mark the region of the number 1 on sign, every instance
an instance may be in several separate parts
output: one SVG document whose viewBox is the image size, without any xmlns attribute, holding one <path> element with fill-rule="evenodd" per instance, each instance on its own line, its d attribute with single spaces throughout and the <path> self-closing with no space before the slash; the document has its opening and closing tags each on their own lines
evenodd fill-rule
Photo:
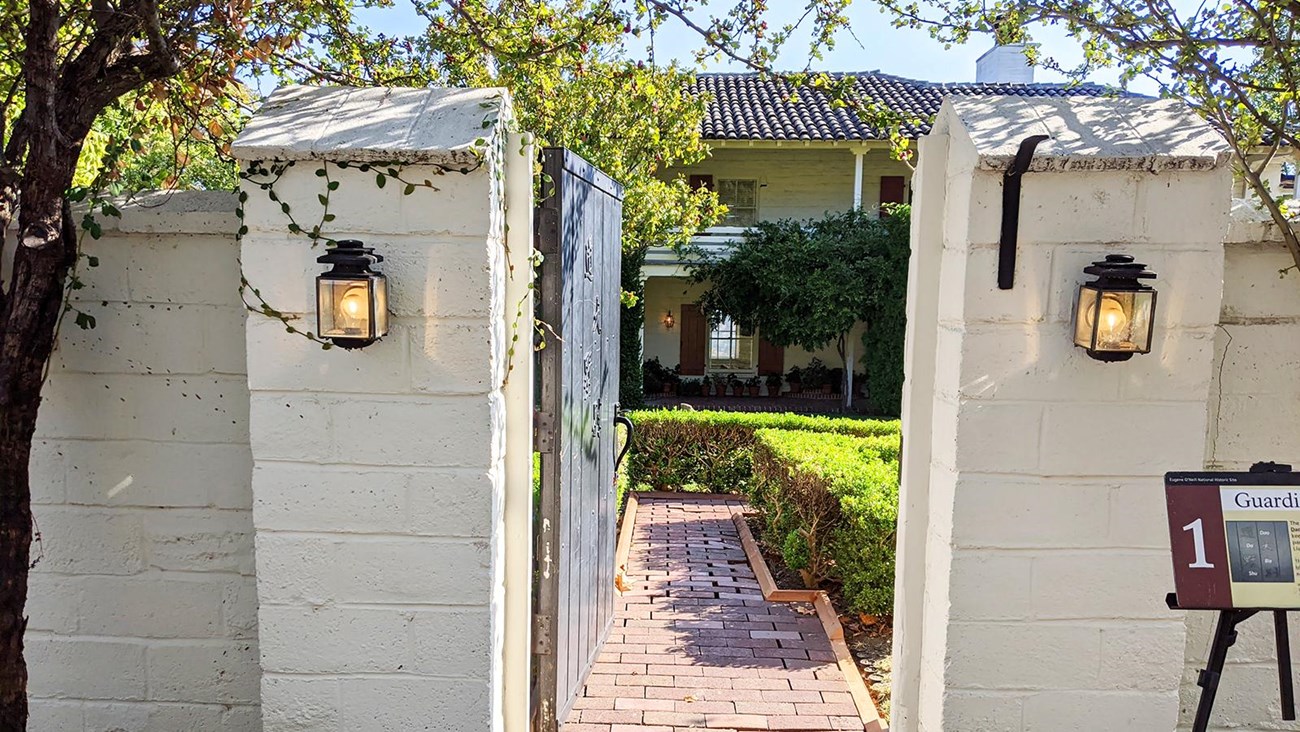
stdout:
<svg viewBox="0 0 1300 732">
<path fill-rule="evenodd" d="M 1199 518 L 1181 528 L 1185 531 L 1191 531 L 1193 535 L 1194 546 L 1196 558 L 1195 562 L 1188 564 L 1189 568 L 1214 568 L 1215 565 L 1207 561 L 1202 519 Z"/>
</svg>

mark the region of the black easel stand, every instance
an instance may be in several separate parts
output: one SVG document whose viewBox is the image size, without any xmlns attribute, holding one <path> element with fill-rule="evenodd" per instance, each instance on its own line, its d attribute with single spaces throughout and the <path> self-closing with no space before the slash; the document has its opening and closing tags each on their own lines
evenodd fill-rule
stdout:
<svg viewBox="0 0 1300 732">
<path fill-rule="evenodd" d="M 1204 732 L 1208 730 L 1210 718 L 1229 648 L 1234 645 L 1237 639 L 1236 625 L 1264 610 L 1255 609 L 1220 610 L 1207 667 L 1198 674 L 1197 684 L 1202 690 L 1192 730 L 1194 732 Z M 1286 610 L 1272 610 L 1277 651 L 1281 708 L 1283 719 L 1289 721 L 1296 720 L 1288 625 Z M 1178 609 L 1176 593 L 1168 593 L 1166 601 L 1170 609 Z"/>
</svg>

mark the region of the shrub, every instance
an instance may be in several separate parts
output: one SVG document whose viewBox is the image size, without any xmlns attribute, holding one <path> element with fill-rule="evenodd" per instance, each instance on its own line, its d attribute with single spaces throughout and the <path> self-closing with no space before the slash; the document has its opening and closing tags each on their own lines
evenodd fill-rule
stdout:
<svg viewBox="0 0 1300 732">
<path fill-rule="evenodd" d="M 900 439 L 897 434 L 867 436 L 760 428 L 754 435 L 753 480 L 747 495 L 752 506 L 761 512 L 764 540 L 780 549 L 788 565 L 801 571 L 815 584 L 829 579 L 841 583 L 848 611 L 876 614 L 891 614 L 893 605 L 896 522 L 898 510 L 898 459 Z"/>
<path fill-rule="evenodd" d="M 642 368 L 645 393 L 655 395 L 662 393 L 664 384 L 676 384 L 679 380 L 676 370 L 665 367 L 657 357 L 644 362 Z"/>
<path fill-rule="evenodd" d="M 866 370 L 867 399 L 870 413 L 884 416 L 898 416 L 901 411 L 901 399 L 904 380 L 904 353 L 906 334 L 906 297 L 908 262 L 910 254 L 910 207 L 900 206 L 889 210 L 889 215 L 881 221 L 888 233 L 881 253 L 888 263 L 878 283 L 867 328 L 863 335 L 863 357 L 861 361 Z"/>
<path fill-rule="evenodd" d="M 810 416 L 787 413 L 755 413 L 681 410 L 643 410 L 628 414 L 636 426 L 633 450 L 629 453 L 627 467 L 629 483 L 637 490 L 680 490 L 702 492 L 747 492 L 751 480 L 754 433 L 760 429 L 774 429 L 825 432 L 862 436 L 897 435 L 899 422 L 843 417 Z"/>
</svg>

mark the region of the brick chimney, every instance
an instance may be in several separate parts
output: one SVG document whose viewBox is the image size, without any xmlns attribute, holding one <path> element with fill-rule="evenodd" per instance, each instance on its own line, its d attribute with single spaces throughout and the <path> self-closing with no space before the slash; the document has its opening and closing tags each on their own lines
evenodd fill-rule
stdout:
<svg viewBox="0 0 1300 732">
<path fill-rule="evenodd" d="M 1026 44 L 1010 44 L 1008 45 L 996 45 L 978 59 L 976 65 L 976 81 L 982 83 L 1034 83 L 1034 69 L 1028 62 L 1025 56 Z"/>
</svg>

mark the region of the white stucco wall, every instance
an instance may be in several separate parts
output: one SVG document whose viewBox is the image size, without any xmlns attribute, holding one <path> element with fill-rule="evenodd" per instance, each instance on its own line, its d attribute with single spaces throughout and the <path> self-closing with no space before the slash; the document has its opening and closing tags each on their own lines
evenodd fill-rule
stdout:
<svg viewBox="0 0 1300 732">
<path fill-rule="evenodd" d="M 266 732 L 404 732 L 417 729 L 474 732 L 505 729 L 507 658 L 528 658 L 527 644 L 505 647 L 507 597 L 528 599 L 528 573 L 511 577 L 506 570 L 506 504 L 527 507 L 528 482 L 514 481 L 515 500 L 507 501 L 507 421 L 532 418 L 530 410 L 508 409 L 503 387 L 517 302 L 506 303 L 507 272 L 527 270 L 527 227 L 507 253 L 504 125 L 482 124 L 485 118 L 509 119 L 503 90 L 359 90 L 298 88 L 277 90 L 234 145 L 241 160 L 294 160 L 274 189 L 300 220 L 321 220 L 322 168 L 341 186 L 331 199 L 330 236 L 360 239 L 386 258 L 377 268 L 388 277 L 390 331 L 380 342 L 358 351 L 326 350 L 301 338 L 287 337 L 277 321 L 251 321 L 247 330 L 264 721 Z M 311 326 L 315 321 L 314 276 L 321 269 L 307 240 L 289 233 L 281 204 L 248 182 L 242 259 L 265 297 Z M 434 182 L 407 195 L 396 181 L 377 188 L 374 173 L 333 163 L 391 159 L 407 180 Z M 530 546 L 526 519 L 509 543 L 515 548 Z M 531 208 L 531 188 L 514 186 L 522 210 Z M 489 141 L 481 162 L 470 148 L 478 136 Z M 531 368 L 520 360 L 514 378 L 530 380 Z M 527 698 L 527 688 L 513 687 L 513 699 Z M 529 455 L 527 439 L 514 443 Z"/>
<path fill-rule="evenodd" d="M 1209 403 L 1211 427 L 1206 450 L 1206 462 L 1211 469 L 1244 470 L 1256 461 L 1271 460 L 1300 466 L 1300 275 L 1293 270 L 1281 277 L 1279 271 L 1295 265 L 1272 225 L 1252 222 L 1255 217 L 1241 216 L 1234 220 L 1226 245 L 1222 315 L 1215 340 L 1215 365 Z M 1272 615 L 1262 614 L 1240 625 L 1238 642 L 1230 651 L 1216 702 L 1212 730 L 1300 730 L 1300 722 L 1283 722 L 1279 708 Z M 1179 730 L 1190 729 L 1200 690 L 1195 684 L 1198 669 L 1204 668 L 1216 614 L 1209 612 L 1187 612 L 1187 635 Z M 1300 619 L 1291 614 L 1292 639 L 1300 637 Z M 1300 651 L 1293 642 L 1293 663 L 1300 667 Z"/>
<path fill-rule="evenodd" d="M 668 178 L 697 174 L 712 175 L 717 179 L 752 179 L 759 181 L 758 210 L 761 221 L 791 218 L 799 220 L 821 218 L 826 212 L 841 212 L 852 208 L 855 164 L 854 148 L 846 144 L 831 148 L 823 143 L 805 147 L 799 142 L 790 142 L 788 146 L 777 148 L 760 145 L 753 147 L 738 146 L 714 147 L 708 158 L 690 167 L 669 169 L 664 173 Z M 864 209 L 873 210 L 879 202 L 880 176 L 903 176 L 910 179 L 910 169 L 904 164 L 890 158 L 888 149 L 876 148 L 866 151 L 863 160 L 862 198 Z"/>
<path fill-rule="evenodd" d="M 903 621 L 895 652 L 893 729 L 905 732 L 951 730 L 1168 730 L 1176 726 L 1185 633 L 1183 618 L 1162 603 L 1171 583 L 1161 475 L 1175 466 L 1197 467 L 1202 461 L 1231 181 L 1226 148 L 1213 130 L 1170 101 L 992 99 L 947 101 L 922 155 L 943 154 L 944 164 L 923 159 L 913 250 L 908 343 L 897 618 Z M 1135 255 L 1161 276 L 1154 353 L 1113 365 L 1094 361 L 1071 344 L 1072 303 L 1088 262 L 1119 252 Z M 1014 288 L 1000 291 L 996 284 L 1003 173 L 1020 140 L 1038 133 L 1051 135 L 1024 179 Z"/>
<path fill-rule="evenodd" d="M 86 239 L 85 253 L 98 257 L 99 267 L 80 266 L 86 288 L 72 292 L 73 305 L 97 318 L 94 330 L 80 330 L 70 314 L 64 321 L 41 408 L 32 466 L 34 513 L 39 535 L 29 590 L 27 646 L 32 732 L 175 732 L 181 730 L 260 731 L 257 639 L 243 307 L 239 304 L 235 196 L 228 193 L 185 193 L 152 197 L 123 209 L 122 220 L 106 219 L 103 239 Z"/>
</svg>

